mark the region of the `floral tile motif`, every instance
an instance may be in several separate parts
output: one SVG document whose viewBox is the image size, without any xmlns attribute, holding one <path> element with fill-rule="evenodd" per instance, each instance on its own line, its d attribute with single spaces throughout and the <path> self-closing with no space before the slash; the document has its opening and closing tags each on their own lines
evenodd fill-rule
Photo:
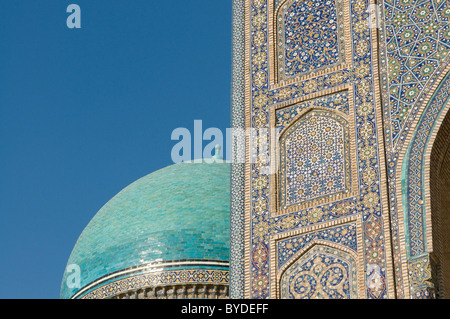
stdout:
<svg viewBox="0 0 450 319">
<path fill-rule="evenodd" d="M 341 0 L 312 0 L 308 1 L 298 0 L 288 0 L 282 4 L 277 13 L 277 44 L 278 80 L 283 80 L 305 74 L 341 63 L 344 59 L 343 8 Z"/>
<path fill-rule="evenodd" d="M 356 260 L 349 254 L 326 246 L 316 245 L 291 265 L 282 276 L 280 286 L 280 297 L 284 299 L 348 299 L 357 297 Z"/>
</svg>

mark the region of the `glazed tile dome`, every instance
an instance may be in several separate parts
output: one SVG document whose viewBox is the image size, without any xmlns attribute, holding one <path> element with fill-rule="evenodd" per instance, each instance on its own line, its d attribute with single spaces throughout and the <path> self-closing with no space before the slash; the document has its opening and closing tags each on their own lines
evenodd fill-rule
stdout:
<svg viewBox="0 0 450 319">
<path fill-rule="evenodd" d="M 192 271 L 182 274 L 176 270 L 189 270 L 197 269 L 225 271 L 227 276 L 229 255 L 230 164 L 217 160 L 213 163 L 184 163 L 172 165 L 152 173 L 136 181 L 121 191 L 100 209 L 81 234 L 69 258 L 67 265 L 78 265 L 80 275 L 80 288 L 69 288 L 67 280 L 71 273 L 66 271 L 62 280 L 60 298 L 80 298 L 108 284 L 110 290 L 125 286 L 131 284 L 123 280 L 133 277 L 134 282 L 149 280 L 148 277 L 136 276 L 171 269 L 171 278 L 178 274 L 186 280 L 186 274 L 193 275 Z M 207 272 L 199 277 L 208 276 Z M 223 282 L 228 278 L 221 278 Z"/>
</svg>

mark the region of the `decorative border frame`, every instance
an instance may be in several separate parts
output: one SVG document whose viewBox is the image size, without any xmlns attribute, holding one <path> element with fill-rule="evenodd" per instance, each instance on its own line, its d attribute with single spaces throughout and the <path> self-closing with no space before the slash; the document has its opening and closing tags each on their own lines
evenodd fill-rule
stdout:
<svg viewBox="0 0 450 319">
<path fill-rule="evenodd" d="M 163 280 L 165 284 L 179 284 L 180 282 L 176 280 L 176 274 L 180 275 L 181 270 L 193 275 L 189 279 L 181 282 L 202 283 L 206 282 L 201 277 L 194 275 L 209 269 L 210 272 L 219 271 L 228 274 L 229 265 L 229 261 L 213 260 L 170 260 L 160 262 L 153 262 L 123 269 L 113 272 L 95 280 L 84 286 L 71 296 L 71 299 L 76 299 L 80 297 L 103 288 L 101 287 L 114 287 L 115 294 L 122 293 L 132 289 L 131 284 L 139 284 L 144 285 L 145 280 L 156 274 L 172 274 L 171 280 Z M 117 281 L 126 284 L 126 288 L 121 286 L 117 289 Z M 217 282 L 213 277 L 208 279 L 205 277 L 207 281 Z M 164 283 L 161 281 L 153 281 L 152 284 L 159 284 Z M 222 278 L 219 283 L 223 283 Z M 227 283 L 229 281 L 227 276 Z"/>
<path fill-rule="evenodd" d="M 227 285 L 229 281 L 229 270 L 209 269 L 182 269 L 180 270 L 169 270 L 146 273 L 118 279 L 114 281 L 103 284 L 87 292 L 73 296 L 72 299 L 82 298 L 83 299 L 103 299 L 112 297 L 132 290 L 169 285 L 207 284 L 212 285 Z"/>
<path fill-rule="evenodd" d="M 324 204 L 335 201 L 341 200 L 352 197 L 358 194 L 359 189 L 358 180 L 358 173 L 356 168 L 353 163 L 350 163 L 350 171 L 351 183 L 349 192 L 344 194 L 337 194 L 330 197 L 328 196 L 324 198 L 316 199 L 302 203 L 298 205 L 293 205 L 285 209 L 280 205 L 279 190 L 279 180 L 280 154 L 279 139 L 285 130 L 295 123 L 295 121 L 311 110 L 323 110 L 337 113 L 342 117 L 347 119 L 350 128 L 349 133 L 350 139 L 349 143 L 350 151 L 350 160 L 356 160 L 356 133 L 354 129 L 355 125 L 353 95 L 354 94 L 353 85 L 345 84 L 345 85 L 334 87 L 330 89 L 314 93 L 309 95 L 276 105 L 270 110 L 271 139 L 270 142 L 270 153 L 271 173 L 269 178 L 270 198 L 269 202 L 270 206 L 271 215 L 276 216 Z M 281 109 L 300 103 L 338 93 L 343 91 L 348 91 L 349 99 L 348 98 L 349 110 L 349 115 L 342 112 L 330 109 L 322 108 L 308 108 L 302 111 L 278 134 L 272 134 L 276 128 L 276 112 Z"/>
</svg>

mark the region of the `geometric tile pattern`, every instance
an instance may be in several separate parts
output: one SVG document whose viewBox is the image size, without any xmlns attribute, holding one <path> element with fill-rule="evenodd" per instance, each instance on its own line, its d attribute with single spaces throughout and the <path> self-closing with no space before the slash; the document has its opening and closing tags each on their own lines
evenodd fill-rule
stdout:
<svg viewBox="0 0 450 319">
<path fill-rule="evenodd" d="M 341 0 L 338 1 L 338 6 L 336 6 L 335 0 L 313 0 L 309 1 L 297 0 L 290 0 L 285 2 L 279 9 L 277 15 L 277 42 L 278 72 L 278 80 L 285 80 L 300 75 L 305 75 L 312 71 L 329 67 L 342 62 L 344 48 L 343 47 L 344 40 L 343 31 L 343 6 Z"/>
<path fill-rule="evenodd" d="M 284 132 L 280 141 L 281 156 L 280 179 L 280 188 L 281 204 L 284 208 L 307 201 L 334 194 L 348 191 L 350 187 L 350 175 L 349 128 L 348 123 L 345 119 L 333 112 L 313 110 L 306 113 Z"/>
<path fill-rule="evenodd" d="M 297 260 L 286 270 L 281 279 L 280 288 L 280 298 L 285 299 L 344 299 L 357 298 L 357 284 L 356 273 L 357 269 L 355 260 L 350 254 L 325 246 L 319 245 L 315 245 L 306 253 Z"/>
<path fill-rule="evenodd" d="M 387 68 L 386 91 L 389 95 L 385 102 L 388 104 L 391 127 L 390 138 L 392 147 L 396 144 L 407 119 L 430 78 L 450 51 L 450 4 L 448 0 L 384 0 L 385 40 L 386 51 L 385 56 Z"/>
</svg>

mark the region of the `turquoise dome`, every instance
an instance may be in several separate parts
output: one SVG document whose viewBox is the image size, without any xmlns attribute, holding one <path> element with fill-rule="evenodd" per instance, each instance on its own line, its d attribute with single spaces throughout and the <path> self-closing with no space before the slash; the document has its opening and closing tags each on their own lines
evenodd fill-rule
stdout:
<svg viewBox="0 0 450 319">
<path fill-rule="evenodd" d="M 67 279 L 71 272 L 65 271 L 61 286 L 60 298 L 70 298 L 85 286 L 118 271 L 156 262 L 180 260 L 180 261 L 193 260 L 229 261 L 230 164 L 217 159 L 215 163 L 183 163 L 172 165 L 152 173 L 136 181 L 121 191 L 100 209 L 81 234 L 69 258 L 67 265 L 75 265 L 79 267 L 80 288 L 68 288 Z M 227 268 L 217 263 L 217 269 Z"/>
</svg>

